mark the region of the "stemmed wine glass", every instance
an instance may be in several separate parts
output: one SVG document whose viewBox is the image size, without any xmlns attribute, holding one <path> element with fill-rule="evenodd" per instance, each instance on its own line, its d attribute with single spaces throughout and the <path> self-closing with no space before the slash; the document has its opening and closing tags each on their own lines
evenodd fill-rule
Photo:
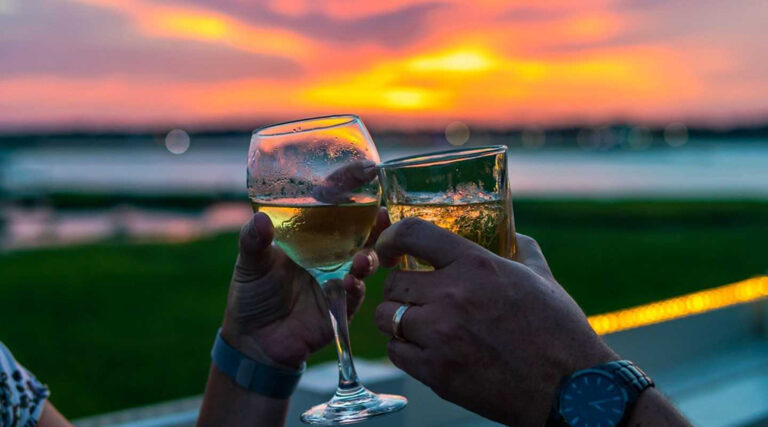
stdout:
<svg viewBox="0 0 768 427">
<path fill-rule="evenodd" d="M 403 408 L 407 403 L 405 397 L 372 393 L 361 384 L 356 373 L 350 349 L 345 292 L 340 282 L 350 269 L 354 255 L 364 244 L 374 224 L 380 204 L 380 192 L 375 165 L 380 159 L 370 135 L 360 119 L 353 115 L 335 115 L 282 123 L 261 128 L 253 132 L 248 159 L 248 192 L 253 209 L 269 216 L 275 229 L 275 241 L 293 261 L 308 271 L 322 288 L 327 298 L 338 352 L 339 381 L 336 393 L 327 403 L 315 406 L 302 414 L 301 420 L 310 424 L 329 425 L 359 422 L 374 416 L 393 412 Z"/>
</svg>

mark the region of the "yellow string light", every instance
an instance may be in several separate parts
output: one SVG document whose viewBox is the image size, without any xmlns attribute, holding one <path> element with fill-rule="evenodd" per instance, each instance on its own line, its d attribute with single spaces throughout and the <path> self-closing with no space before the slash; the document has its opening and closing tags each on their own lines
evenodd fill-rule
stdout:
<svg viewBox="0 0 768 427">
<path fill-rule="evenodd" d="M 761 298 L 768 297 L 768 276 L 761 276 L 734 283 L 665 300 L 626 309 L 588 317 L 589 323 L 597 333 L 601 335 L 675 319 L 724 307 L 756 300 Z"/>
</svg>

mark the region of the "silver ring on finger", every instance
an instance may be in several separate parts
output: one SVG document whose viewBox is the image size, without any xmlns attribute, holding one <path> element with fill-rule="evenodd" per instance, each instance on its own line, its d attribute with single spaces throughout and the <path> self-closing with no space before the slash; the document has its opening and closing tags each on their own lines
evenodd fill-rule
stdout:
<svg viewBox="0 0 768 427">
<path fill-rule="evenodd" d="M 402 334 L 402 327 L 401 322 L 403 317 L 405 313 L 411 306 L 410 304 L 406 303 L 397 308 L 392 320 L 392 329 L 394 338 L 400 341 L 406 341 Z"/>
</svg>

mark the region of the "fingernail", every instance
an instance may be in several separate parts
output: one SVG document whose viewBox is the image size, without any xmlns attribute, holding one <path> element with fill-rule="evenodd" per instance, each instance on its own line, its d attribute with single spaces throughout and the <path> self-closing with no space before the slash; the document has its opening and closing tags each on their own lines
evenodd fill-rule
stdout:
<svg viewBox="0 0 768 427">
<path fill-rule="evenodd" d="M 268 217 L 262 213 L 258 213 L 254 215 L 250 229 L 251 234 L 259 230 L 263 227 L 267 225 Z"/>
<path fill-rule="evenodd" d="M 272 226 L 270 218 L 264 213 L 258 212 L 253 217 L 250 226 L 248 230 L 249 235 L 257 242 L 261 242 L 266 239 L 272 239 L 268 232 Z"/>
</svg>

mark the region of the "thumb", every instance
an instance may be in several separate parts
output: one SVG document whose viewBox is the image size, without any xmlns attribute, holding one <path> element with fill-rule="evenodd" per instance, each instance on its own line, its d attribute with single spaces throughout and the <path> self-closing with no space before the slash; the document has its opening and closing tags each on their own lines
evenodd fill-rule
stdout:
<svg viewBox="0 0 768 427">
<path fill-rule="evenodd" d="M 246 225 L 241 228 L 239 240 L 239 253 L 236 264 L 236 268 L 243 273 L 247 274 L 251 279 L 259 279 L 268 273 L 273 263 L 274 252 L 271 245 L 274 235 L 274 228 L 268 216 L 263 213 L 256 213 Z"/>
</svg>

